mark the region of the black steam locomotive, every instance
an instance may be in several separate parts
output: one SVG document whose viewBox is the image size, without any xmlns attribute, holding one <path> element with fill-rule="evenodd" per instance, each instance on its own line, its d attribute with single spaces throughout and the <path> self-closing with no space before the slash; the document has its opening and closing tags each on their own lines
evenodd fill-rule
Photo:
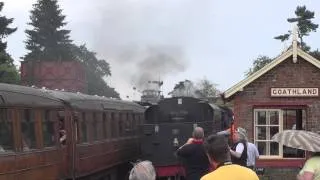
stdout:
<svg viewBox="0 0 320 180">
<path fill-rule="evenodd" d="M 233 113 L 229 108 L 221 107 L 193 97 L 174 97 L 172 98 L 167 98 L 162 100 L 156 105 L 150 106 L 145 112 L 145 123 L 142 128 L 142 155 L 144 159 L 151 160 L 155 166 L 159 177 L 180 176 L 184 173 L 179 161 L 175 155 L 175 152 L 178 147 L 184 144 L 191 135 L 194 127 L 199 126 L 203 128 L 206 136 L 228 128 L 232 120 Z"/>
</svg>

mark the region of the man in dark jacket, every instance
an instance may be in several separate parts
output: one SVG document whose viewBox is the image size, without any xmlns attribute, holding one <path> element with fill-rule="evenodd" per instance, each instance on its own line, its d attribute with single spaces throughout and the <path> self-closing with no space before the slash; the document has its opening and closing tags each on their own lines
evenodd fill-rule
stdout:
<svg viewBox="0 0 320 180">
<path fill-rule="evenodd" d="M 186 173 L 186 180 L 200 180 L 200 178 L 204 175 L 209 172 L 210 164 L 203 145 L 204 132 L 202 128 L 200 127 L 196 127 L 193 132 L 192 138 L 189 138 L 187 142 L 177 150 L 177 155 L 182 158 L 183 158 L 184 162 L 184 165 Z"/>
</svg>

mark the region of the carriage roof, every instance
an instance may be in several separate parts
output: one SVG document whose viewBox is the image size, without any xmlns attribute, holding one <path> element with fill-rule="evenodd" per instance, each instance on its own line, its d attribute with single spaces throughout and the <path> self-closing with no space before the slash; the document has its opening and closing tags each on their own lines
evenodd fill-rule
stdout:
<svg viewBox="0 0 320 180">
<path fill-rule="evenodd" d="M 75 93 L 62 91 L 43 89 L 36 88 L 24 86 L 0 83 L 0 104 L 12 106 L 29 106 L 38 107 L 63 106 L 67 104 L 73 108 L 81 109 L 96 110 L 105 110 L 109 109 L 122 110 L 134 111 L 143 112 L 144 108 L 137 104 L 132 102 L 119 100 L 98 96 L 89 95 L 80 93 Z"/>
<path fill-rule="evenodd" d="M 144 108 L 141 106 L 137 104 L 132 102 L 115 99 L 94 95 L 89 95 L 81 93 L 75 93 L 60 91 L 47 90 L 48 93 L 59 99 L 60 99 L 66 103 L 68 103 L 71 107 L 81 109 L 102 110 L 110 110 L 112 109 L 117 110 L 121 110 L 134 111 L 143 112 Z"/>
<path fill-rule="evenodd" d="M 24 86 L 1 83 L 0 84 L 0 104 L 8 106 L 42 106 L 40 107 L 49 106 L 63 106 L 63 104 L 60 100 L 49 94 L 36 88 Z"/>
</svg>

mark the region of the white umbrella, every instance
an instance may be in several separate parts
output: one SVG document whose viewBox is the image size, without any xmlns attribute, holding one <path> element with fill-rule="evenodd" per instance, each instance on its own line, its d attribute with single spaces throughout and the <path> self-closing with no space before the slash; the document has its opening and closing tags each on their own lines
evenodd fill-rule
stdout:
<svg viewBox="0 0 320 180">
<path fill-rule="evenodd" d="M 308 131 L 300 130 L 285 130 L 282 132 L 280 132 L 276 134 L 272 137 L 272 140 L 289 147 L 305 150 L 313 152 L 320 152 L 320 136 L 319 134 Z"/>
</svg>

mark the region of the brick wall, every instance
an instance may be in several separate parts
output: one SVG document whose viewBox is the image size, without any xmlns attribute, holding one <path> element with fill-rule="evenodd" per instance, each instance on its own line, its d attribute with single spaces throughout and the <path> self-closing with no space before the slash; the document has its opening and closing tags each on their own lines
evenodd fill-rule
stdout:
<svg viewBox="0 0 320 180">
<path fill-rule="evenodd" d="M 248 135 L 250 139 L 253 137 L 253 111 L 254 107 L 273 107 L 277 108 L 282 107 L 304 107 L 307 111 L 307 115 L 306 130 L 320 131 L 320 121 L 318 120 L 320 117 L 320 97 L 285 97 L 287 98 L 279 97 L 270 97 L 270 87 L 316 87 L 320 88 L 320 69 L 310 63 L 299 57 L 297 63 L 293 63 L 292 57 L 290 57 L 284 61 L 245 87 L 244 87 L 242 92 L 238 92 L 233 98 L 232 101 L 234 108 L 235 117 L 236 121 L 236 125 L 242 126 L 248 130 Z"/>
<path fill-rule="evenodd" d="M 44 87 L 51 89 L 63 89 L 66 91 L 77 92 L 77 91 L 85 93 L 87 92 L 87 84 L 86 79 L 85 70 L 83 66 L 80 62 L 74 61 L 59 62 L 53 61 L 21 61 L 21 85 L 29 86 L 34 85 L 39 88 Z"/>
</svg>

